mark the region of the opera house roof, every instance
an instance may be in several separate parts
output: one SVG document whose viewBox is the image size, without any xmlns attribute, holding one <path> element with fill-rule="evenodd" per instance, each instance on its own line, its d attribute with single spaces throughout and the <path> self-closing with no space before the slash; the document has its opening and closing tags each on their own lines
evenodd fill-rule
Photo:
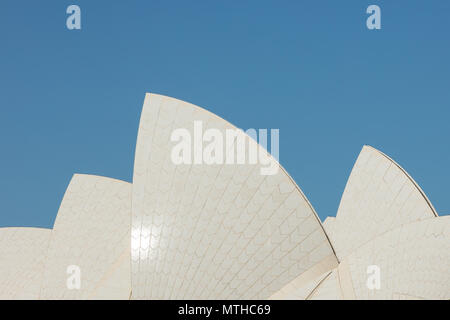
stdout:
<svg viewBox="0 0 450 320">
<path fill-rule="evenodd" d="M 274 174 L 263 175 L 259 163 L 176 163 L 170 159 L 174 129 L 183 128 L 195 135 L 195 121 L 201 121 L 203 129 L 236 130 L 236 140 L 244 139 L 249 147 L 245 152 L 247 157 L 252 149 L 267 153 L 256 141 L 220 117 L 192 104 L 161 95 L 146 94 L 137 139 L 132 183 L 96 176 L 75 174 L 66 191 L 52 229 L 28 228 L 0 228 L 0 299 L 450 299 L 450 216 L 439 217 L 426 195 L 404 169 L 380 151 L 368 146 L 363 147 L 348 179 L 336 217 L 329 217 L 322 223 L 311 204 L 296 183 L 271 155 L 266 154 L 277 168 Z M 80 269 L 80 286 L 74 289 L 68 283 L 70 265 Z M 379 270 L 378 286 L 374 289 L 368 283 L 373 275 L 369 270 Z"/>
</svg>

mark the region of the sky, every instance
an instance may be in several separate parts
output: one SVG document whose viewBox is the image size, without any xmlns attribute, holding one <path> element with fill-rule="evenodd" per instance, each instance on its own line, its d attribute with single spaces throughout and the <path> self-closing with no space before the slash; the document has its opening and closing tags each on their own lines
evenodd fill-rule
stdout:
<svg viewBox="0 0 450 320">
<path fill-rule="evenodd" d="M 364 144 L 372 145 L 396 160 L 421 186 L 440 215 L 450 213 L 449 183 L 450 179 L 450 87 L 450 25 L 448 21 L 450 2 L 445 0 L 420 1 L 404 0 L 390 1 L 364 0 L 328 1 L 221 1 L 217 0 L 175 1 L 106 1 L 102 0 L 42 1 L 1 0 L 0 8 L 0 227 L 17 226 L 52 227 L 65 190 L 74 173 L 97 174 L 131 182 L 138 125 L 145 92 L 167 95 L 196 104 L 215 113 L 241 128 L 280 129 L 280 162 L 301 188 L 322 219 L 335 215 L 347 180 L 357 156 Z M 381 30 L 368 30 L 366 7 L 376 3 L 381 9 Z M 75 4 L 81 8 L 81 30 L 67 30 L 67 6 Z"/>
</svg>

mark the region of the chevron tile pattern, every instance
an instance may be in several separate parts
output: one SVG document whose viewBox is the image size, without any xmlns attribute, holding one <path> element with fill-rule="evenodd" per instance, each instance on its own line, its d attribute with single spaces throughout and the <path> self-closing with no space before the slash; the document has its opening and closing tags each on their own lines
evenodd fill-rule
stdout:
<svg viewBox="0 0 450 320">
<path fill-rule="evenodd" d="M 0 300 L 8 299 L 38 299 L 42 281 L 46 258 L 46 254 L 51 233 L 51 229 L 31 228 L 0 228 Z"/>
<path fill-rule="evenodd" d="M 212 128 L 219 130 L 226 136 L 225 129 L 236 129 L 224 120 L 198 107 L 172 98 L 155 95 L 147 95 L 142 114 L 136 151 L 133 200 L 132 247 L 133 299 L 206 299 L 211 297 L 226 299 L 259 299 L 268 297 L 294 278 L 326 257 L 334 254 L 316 214 L 300 190 L 281 167 L 275 175 L 262 176 L 258 164 L 176 165 L 171 161 L 171 132 L 178 128 L 185 128 L 194 135 L 194 121 L 201 121 L 205 129 Z M 237 138 L 245 139 L 249 148 L 262 148 L 253 140 L 241 132 Z"/>
<path fill-rule="evenodd" d="M 131 184 L 117 180 L 97 176 L 85 175 L 74 175 L 62 201 L 50 240 L 40 296 L 41 299 L 128 299 L 130 294 L 130 241 L 131 207 Z M 81 272 L 81 288 L 77 290 L 68 288 L 67 283 L 69 276 L 66 269 L 72 265 L 78 266 Z"/>
</svg>

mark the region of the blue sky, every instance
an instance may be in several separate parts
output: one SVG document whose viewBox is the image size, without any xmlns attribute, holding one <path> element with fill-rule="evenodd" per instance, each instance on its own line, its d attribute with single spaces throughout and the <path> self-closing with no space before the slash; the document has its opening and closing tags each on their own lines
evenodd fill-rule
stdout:
<svg viewBox="0 0 450 320">
<path fill-rule="evenodd" d="M 73 173 L 97 174 L 131 181 L 138 123 L 145 92 L 160 93 L 188 101 L 208 109 L 242 128 L 280 128 L 280 161 L 308 197 L 321 218 L 335 214 L 347 179 L 357 155 L 364 144 L 372 145 L 392 157 L 410 173 L 426 193 L 440 214 L 450 213 L 449 183 L 450 179 L 450 125 L 450 48 L 449 1 L 366 1 L 358 0 L 336 1 L 130 1 L 42 1 L 2 0 L 0 4 L 0 226 L 52 226 L 62 197 Z M 82 30 L 69 31 L 66 27 L 66 8 L 71 4 L 80 5 L 82 13 Z M 366 27 L 366 8 L 371 4 L 380 5 L 382 13 L 382 30 L 369 31 Z"/>
</svg>

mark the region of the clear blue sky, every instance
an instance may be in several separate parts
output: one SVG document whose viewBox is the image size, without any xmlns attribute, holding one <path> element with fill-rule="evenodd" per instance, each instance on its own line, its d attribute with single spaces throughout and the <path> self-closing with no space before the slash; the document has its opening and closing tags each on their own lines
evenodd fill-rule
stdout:
<svg viewBox="0 0 450 320">
<path fill-rule="evenodd" d="M 327 215 L 335 215 L 348 175 L 363 144 L 369 144 L 385 152 L 405 168 L 423 188 L 440 214 L 450 213 L 449 183 L 450 179 L 450 60 L 450 1 L 364 1 L 360 0 L 298 1 L 99 1 L 42 1 L 0 0 L 0 226 L 52 226 L 62 197 L 73 173 L 97 174 L 131 181 L 138 123 L 145 92 L 161 93 L 194 103 L 210 110 L 242 128 L 280 128 L 280 161 L 303 190 L 323 220 Z M 369 4 L 378 4 L 382 11 L 382 30 L 370 31 L 365 27 L 366 9 Z M 82 31 L 66 30 L 66 7 L 71 4 L 80 5 L 82 12 Z"/>
</svg>

